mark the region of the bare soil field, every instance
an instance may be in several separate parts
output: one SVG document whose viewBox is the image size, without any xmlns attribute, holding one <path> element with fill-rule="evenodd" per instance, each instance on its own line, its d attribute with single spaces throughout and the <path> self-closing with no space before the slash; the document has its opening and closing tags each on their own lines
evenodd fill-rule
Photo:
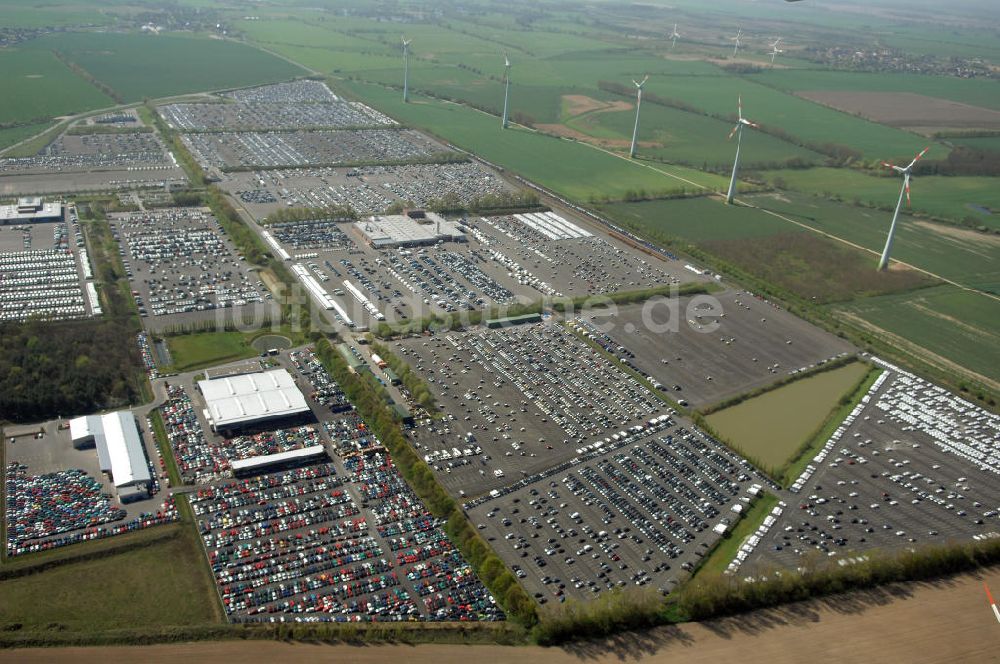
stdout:
<svg viewBox="0 0 1000 664">
<path fill-rule="evenodd" d="M 849 113 L 857 114 L 880 123 L 896 127 L 927 129 L 931 128 L 994 129 L 1000 128 L 1000 112 L 948 100 L 907 92 L 843 91 L 800 91 L 797 96 Z"/>
<path fill-rule="evenodd" d="M 594 111 L 625 111 L 630 110 L 634 107 L 631 103 L 623 101 L 615 101 L 609 102 L 597 100 L 584 95 L 563 95 L 562 99 L 565 111 L 568 116 L 573 117 Z"/>
<path fill-rule="evenodd" d="M 349 661 L 355 664 L 374 664 L 389 661 L 406 661 L 412 664 L 506 663 L 518 658 L 557 664 L 641 662 L 647 664 L 676 662 L 716 664 L 728 657 L 745 664 L 762 663 L 775 664 L 811 661 L 822 655 L 825 660 L 843 663 L 876 661 L 917 663 L 1000 661 L 996 645 L 999 626 L 988 604 L 983 582 L 1000 589 L 1000 568 L 994 568 L 981 575 L 967 575 L 930 583 L 907 584 L 786 606 L 713 622 L 666 627 L 595 642 L 574 644 L 560 648 L 441 645 L 328 645 L 246 641 L 119 647 L 26 649 L 0 652 L 0 662 L 36 663 L 71 660 L 76 664 L 99 664 L 119 658 L 157 664 L 233 661 L 250 662 L 294 661 L 307 663 Z"/>
</svg>

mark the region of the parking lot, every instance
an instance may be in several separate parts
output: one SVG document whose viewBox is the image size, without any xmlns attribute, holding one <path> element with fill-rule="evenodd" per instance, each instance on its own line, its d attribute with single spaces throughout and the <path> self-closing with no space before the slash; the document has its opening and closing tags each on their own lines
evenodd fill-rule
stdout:
<svg viewBox="0 0 1000 664">
<path fill-rule="evenodd" d="M 181 135 L 184 143 L 203 168 L 234 169 L 348 165 L 359 162 L 399 161 L 428 158 L 445 149 L 422 135 L 412 130 L 390 129 L 345 129 L 254 132 L 190 133 Z"/>
<path fill-rule="evenodd" d="M 564 468 L 556 468 L 529 484 L 495 497 L 489 495 L 469 505 L 468 515 L 539 603 L 562 602 L 567 598 L 590 599 L 611 588 L 648 585 L 666 593 L 682 581 L 720 536 L 715 526 L 737 520 L 732 506 L 749 502 L 754 477 L 735 455 L 714 441 L 667 421 L 665 430 L 651 424 L 648 429 L 631 435 L 627 441 L 586 453 Z"/>
<path fill-rule="evenodd" d="M 334 206 L 348 206 L 362 215 L 380 213 L 398 201 L 420 207 L 447 196 L 464 205 L 487 195 L 498 195 L 510 190 L 501 178 L 474 162 L 462 163 L 394 165 L 381 165 L 335 168 L 301 168 L 266 170 L 228 174 L 222 185 L 241 201 L 254 217 L 262 218 L 285 206 L 326 208 Z"/>
<path fill-rule="evenodd" d="M 419 425 L 411 434 L 418 452 L 438 473 L 439 479 L 452 494 L 470 499 L 506 486 L 578 456 L 585 445 L 600 441 L 610 445 L 627 435 L 629 430 L 665 413 L 666 406 L 637 381 L 555 322 L 496 329 L 474 329 L 396 342 L 392 348 L 424 376 L 447 418 Z"/>
<path fill-rule="evenodd" d="M 169 208 L 161 210 L 112 215 L 111 231 L 121 245 L 123 263 L 131 283 L 140 315 L 153 321 L 162 318 L 170 323 L 154 322 L 156 328 L 214 318 L 216 310 L 235 309 L 263 304 L 269 295 L 255 273 L 250 271 L 221 226 L 206 208 Z"/>
<path fill-rule="evenodd" d="M 997 536 L 1000 531 L 1000 486 L 995 479 L 1000 469 L 1000 418 L 888 364 L 889 368 L 796 483 L 784 516 L 776 522 L 739 570 L 748 574 L 771 565 L 798 566 L 807 558 L 832 557 L 844 566 L 873 549 L 895 550 L 948 541 Z"/>
<path fill-rule="evenodd" d="M 489 217 L 470 220 L 474 237 L 483 247 L 490 260 L 516 276 L 520 282 L 531 285 L 536 292 L 545 295 L 582 296 L 643 289 L 675 283 L 705 280 L 685 270 L 680 262 L 663 260 L 639 253 L 591 229 L 574 218 L 560 212 L 554 214 L 572 229 L 561 237 L 544 234 L 518 217 L 527 219 L 528 215 Z"/>
<path fill-rule="evenodd" d="M 101 473 L 96 449 L 77 450 L 73 447 L 68 428 L 62 419 L 35 425 L 7 427 L 4 432 L 6 461 L 5 476 L 7 499 L 5 511 L 8 555 L 19 555 L 58 547 L 81 541 L 111 536 L 175 520 L 177 516 L 172 499 L 160 486 L 165 477 L 158 451 L 145 422 L 141 422 L 142 436 L 154 483 L 150 498 L 122 505 L 117 499 L 114 485 Z"/>
<path fill-rule="evenodd" d="M 37 223 L 0 226 L 0 321 L 23 321 L 30 317 L 43 317 L 51 319 L 74 319 L 102 313 L 95 286 L 92 281 L 93 269 L 74 211 L 66 214 L 71 223 Z"/>
<path fill-rule="evenodd" d="M 674 400 L 684 400 L 694 407 L 702 407 L 768 384 L 854 350 L 850 344 L 747 292 L 727 291 L 713 295 L 720 308 L 712 309 L 704 302 L 685 296 L 671 303 L 665 300 L 618 307 L 613 317 L 600 308 L 581 314 L 581 329 L 612 353 L 626 360 L 664 386 Z"/>
</svg>

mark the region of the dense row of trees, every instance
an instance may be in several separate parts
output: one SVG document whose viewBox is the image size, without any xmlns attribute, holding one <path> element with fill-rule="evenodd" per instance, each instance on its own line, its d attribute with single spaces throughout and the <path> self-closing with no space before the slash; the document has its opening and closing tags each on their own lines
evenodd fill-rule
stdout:
<svg viewBox="0 0 1000 664">
<path fill-rule="evenodd" d="M 280 209 L 267 216 L 261 223 L 266 225 L 289 222 L 315 220 L 356 221 L 359 217 L 358 213 L 348 205 L 332 206 L 324 208 L 294 207 Z"/>
<path fill-rule="evenodd" d="M 331 375 L 339 384 L 372 431 L 388 450 L 404 478 L 434 516 L 446 520 L 445 531 L 511 619 L 529 628 L 537 622 L 535 603 L 526 593 L 503 562 L 479 535 L 462 510 L 440 485 L 429 466 L 419 457 L 410 445 L 380 391 L 371 379 L 350 371 L 345 361 L 325 338 L 316 343 L 316 354 Z"/>
<path fill-rule="evenodd" d="M 108 408 L 124 406 L 139 399 L 140 388 L 136 380 L 136 369 L 142 365 L 132 328 L 120 320 L 88 320 L 75 322 L 49 322 L 35 321 L 22 324 L 10 323 L 0 324 L 0 418 L 20 422 L 38 421 L 58 416 L 85 414 Z"/>
<path fill-rule="evenodd" d="M 413 400 L 425 409 L 429 413 L 433 415 L 436 411 L 436 400 L 423 378 L 411 368 L 409 364 L 393 353 L 389 347 L 381 343 L 375 342 L 372 346 L 373 350 L 385 360 L 389 366 L 399 377 Z"/>
<path fill-rule="evenodd" d="M 445 214 L 458 214 L 466 212 L 489 213 L 509 213 L 539 209 L 541 205 L 538 194 L 529 190 L 524 190 L 517 192 L 505 192 L 498 194 L 487 194 L 464 202 L 456 192 L 449 192 L 438 198 L 427 201 L 425 208 L 432 211 Z"/>
</svg>

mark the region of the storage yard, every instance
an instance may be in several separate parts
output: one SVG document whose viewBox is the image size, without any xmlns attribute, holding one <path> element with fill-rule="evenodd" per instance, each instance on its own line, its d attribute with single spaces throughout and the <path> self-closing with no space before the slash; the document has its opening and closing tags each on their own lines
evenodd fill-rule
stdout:
<svg viewBox="0 0 1000 664">
<path fill-rule="evenodd" d="M 392 129 L 346 129 L 342 130 L 310 130 L 255 132 L 185 133 L 182 140 L 204 169 L 235 170 L 282 167 L 350 165 L 356 163 L 429 159 L 444 149 L 412 130 Z"/>
<path fill-rule="evenodd" d="M 579 456 L 495 497 L 487 496 L 470 504 L 469 515 L 539 603 L 591 598 L 612 588 L 649 586 L 668 593 L 693 570 L 730 525 L 762 486 L 736 455 L 708 437 L 686 430 L 669 418 Z"/>
<path fill-rule="evenodd" d="M 70 208 L 65 212 L 68 222 L 30 223 L 0 226 L 0 321 L 23 321 L 33 317 L 54 320 L 65 320 L 99 315 L 103 313 L 93 276 L 93 269 L 80 228 L 75 208 Z M 68 235 L 72 231 L 75 237 Z"/>
<path fill-rule="evenodd" d="M 393 346 L 425 378 L 448 418 L 432 421 L 412 434 L 417 450 L 438 473 L 439 480 L 453 494 L 473 498 L 531 476 L 580 455 L 584 446 L 600 442 L 609 445 L 632 433 L 632 429 L 666 413 L 668 407 L 632 377 L 555 322 L 496 329 L 477 329 L 439 335 L 429 340 L 407 339 Z"/>
<path fill-rule="evenodd" d="M 885 371 L 793 485 L 788 511 L 746 549 L 731 570 L 750 575 L 773 566 L 795 567 L 808 557 L 833 556 L 841 566 L 858 562 L 873 549 L 900 549 L 941 542 L 1000 537 L 1000 491 L 994 477 L 1000 472 L 997 443 L 1000 438 L 999 417 L 885 362 L 875 361 Z"/>
<path fill-rule="evenodd" d="M 394 204 L 402 202 L 419 208 L 446 197 L 454 197 L 459 204 L 467 205 L 485 196 L 505 194 L 511 190 L 499 177 L 473 162 L 460 163 L 361 166 L 345 168 L 293 168 L 229 173 L 223 183 L 224 187 L 239 200 L 254 217 L 260 219 L 284 207 L 307 207 L 326 208 L 346 205 L 361 215 L 381 213 Z"/>
<path fill-rule="evenodd" d="M 145 422 L 139 423 L 143 431 L 142 440 L 150 477 L 149 496 L 128 502 L 123 501 L 110 475 L 102 473 L 98 451 L 93 448 L 78 449 L 73 445 L 69 424 L 61 420 L 36 425 L 5 428 L 4 439 L 6 462 L 5 474 L 6 494 L 7 554 L 13 556 L 56 548 L 80 542 L 108 537 L 176 520 L 177 515 L 172 498 L 161 483 L 165 476 L 160 458 Z"/>
<path fill-rule="evenodd" d="M 57 136 L 35 155 L 20 157 L 0 157 L 0 195 L 35 194 L 140 189 L 186 182 L 186 177 L 172 152 L 167 148 L 158 134 L 144 129 L 141 124 L 132 123 L 122 124 L 121 130 L 110 133 L 71 133 L 74 126 L 94 126 L 86 121 L 82 121 Z"/>
<path fill-rule="evenodd" d="M 218 317 L 241 319 L 237 310 L 263 304 L 267 294 L 261 281 L 250 271 L 221 226 L 206 208 L 169 208 L 161 210 L 113 215 L 111 223 L 112 232 L 119 241 L 125 269 L 133 289 L 140 316 L 149 317 L 154 329 L 199 320 L 212 320 Z M 170 323 L 160 323 L 161 318 Z"/>
<path fill-rule="evenodd" d="M 775 382 L 853 352 L 851 344 L 814 326 L 761 298 L 746 292 L 729 291 L 712 295 L 718 306 L 698 296 L 620 307 L 610 313 L 597 309 L 585 313 L 577 320 L 580 330 L 613 354 L 627 361 L 662 385 L 675 401 L 682 399 L 696 407 L 703 407 Z"/>
</svg>

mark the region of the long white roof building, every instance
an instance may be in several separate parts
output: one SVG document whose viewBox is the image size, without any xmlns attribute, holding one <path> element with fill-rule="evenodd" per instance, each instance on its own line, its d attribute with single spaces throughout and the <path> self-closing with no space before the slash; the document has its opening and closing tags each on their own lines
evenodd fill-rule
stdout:
<svg viewBox="0 0 1000 664">
<path fill-rule="evenodd" d="M 268 371 L 221 377 L 199 381 L 198 385 L 206 401 L 205 413 L 210 425 L 217 430 L 230 429 L 266 420 L 288 417 L 308 412 L 310 409 L 304 396 L 286 369 L 276 369 Z"/>
<path fill-rule="evenodd" d="M 115 487 L 125 487 L 152 481 L 142 441 L 137 428 L 134 415 L 128 410 L 99 415 L 94 415 L 76 418 L 70 421 L 70 434 L 74 443 L 92 438 L 96 447 L 101 470 L 111 474 Z"/>
</svg>

